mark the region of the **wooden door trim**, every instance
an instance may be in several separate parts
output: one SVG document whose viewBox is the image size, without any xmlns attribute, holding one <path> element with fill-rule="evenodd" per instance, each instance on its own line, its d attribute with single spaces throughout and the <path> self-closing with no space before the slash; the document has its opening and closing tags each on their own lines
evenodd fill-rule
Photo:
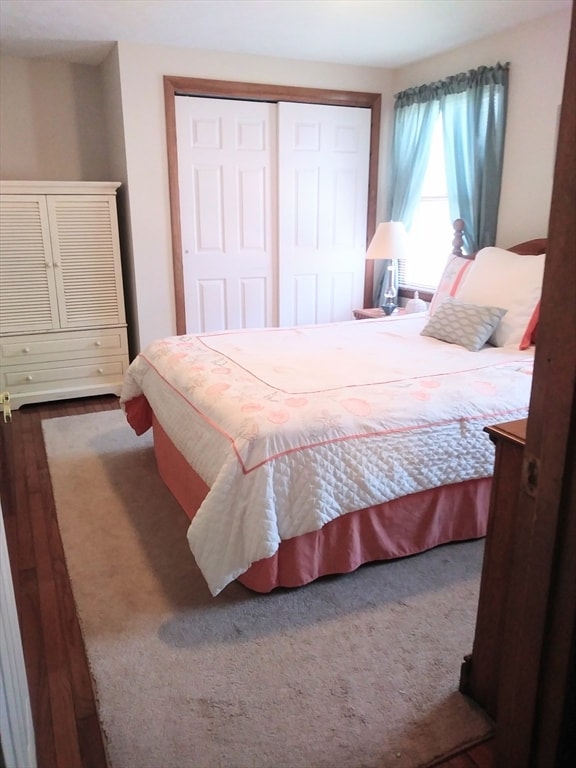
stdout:
<svg viewBox="0 0 576 768">
<path fill-rule="evenodd" d="M 576 265 L 574 259 L 574 213 L 576 203 L 576 9 L 574 5 L 561 112 L 549 224 L 548 241 L 522 479 L 518 506 L 515 545 L 511 554 L 511 574 L 508 586 L 508 605 L 500 671 L 494 765 L 538 768 L 573 764 L 574 741 L 570 739 L 576 707 L 572 686 L 575 673 L 576 619 L 576 383 Z"/>
<path fill-rule="evenodd" d="M 321 89 L 171 76 L 164 76 L 164 93 L 170 204 L 176 324 L 176 334 L 186 333 L 184 278 L 181 242 L 181 219 L 178 174 L 175 96 L 180 95 L 275 102 L 283 101 L 369 108 L 371 112 L 370 152 L 367 221 L 367 245 L 375 232 L 378 179 L 379 147 L 381 110 L 381 94 L 362 92 Z M 364 294 L 364 306 L 372 305 L 374 269 L 373 262 L 367 261 Z"/>
</svg>

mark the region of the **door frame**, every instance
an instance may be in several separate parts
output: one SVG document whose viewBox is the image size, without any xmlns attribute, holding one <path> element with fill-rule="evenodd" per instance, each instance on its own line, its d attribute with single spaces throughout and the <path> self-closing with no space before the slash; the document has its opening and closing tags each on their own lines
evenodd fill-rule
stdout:
<svg viewBox="0 0 576 768">
<path fill-rule="evenodd" d="M 507 604 L 499 678 L 494 766 L 539 768 L 573 765 L 576 746 L 573 730 L 576 708 L 574 685 L 576 674 L 576 307 L 576 268 L 574 242 L 574 213 L 576 201 L 576 5 L 573 5 L 571 27 L 557 144 L 545 266 L 521 484 L 516 515 L 517 523 L 510 556 L 511 568 L 507 585 Z"/>
<path fill-rule="evenodd" d="M 172 76 L 163 76 L 164 92 L 170 206 L 176 325 L 176 333 L 180 335 L 186 332 L 184 277 L 181 238 L 180 200 L 178 174 L 175 97 L 179 95 L 272 102 L 283 101 L 369 108 L 371 112 L 369 179 L 367 217 L 367 245 L 375 232 L 376 218 L 381 110 L 381 94 L 373 93 L 275 85 Z M 372 306 L 374 274 L 374 263 L 367 260 L 364 290 L 364 306 Z"/>
</svg>

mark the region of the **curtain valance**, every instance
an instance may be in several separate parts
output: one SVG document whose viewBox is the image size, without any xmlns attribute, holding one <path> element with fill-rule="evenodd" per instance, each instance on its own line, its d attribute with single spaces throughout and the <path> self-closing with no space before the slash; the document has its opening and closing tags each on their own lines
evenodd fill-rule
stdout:
<svg viewBox="0 0 576 768">
<path fill-rule="evenodd" d="M 494 66 L 481 66 L 476 69 L 460 73 L 435 82 L 410 88 L 395 94 L 395 110 L 415 104 L 438 100 L 447 95 L 461 93 L 467 90 L 489 85 L 507 85 L 510 63 L 508 62 L 504 64 L 498 63 Z"/>
</svg>

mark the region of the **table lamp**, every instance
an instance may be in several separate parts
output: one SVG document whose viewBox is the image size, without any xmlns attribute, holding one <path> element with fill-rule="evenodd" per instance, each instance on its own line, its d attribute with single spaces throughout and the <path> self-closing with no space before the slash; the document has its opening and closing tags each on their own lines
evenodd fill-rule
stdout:
<svg viewBox="0 0 576 768">
<path fill-rule="evenodd" d="M 382 293 L 384 297 L 384 303 L 381 307 L 386 315 L 392 314 L 397 307 L 397 272 L 396 265 L 398 260 L 408 257 L 408 238 L 403 222 L 388 221 L 379 224 L 366 252 L 366 259 L 386 260 L 389 262 L 385 267 L 382 286 Z"/>
</svg>

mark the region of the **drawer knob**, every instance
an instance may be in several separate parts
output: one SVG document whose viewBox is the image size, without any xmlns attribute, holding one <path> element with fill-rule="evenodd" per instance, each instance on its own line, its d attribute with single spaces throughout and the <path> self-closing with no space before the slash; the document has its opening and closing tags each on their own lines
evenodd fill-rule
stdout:
<svg viewBox="0 0 576 768">
<path fill-rule="evenodd" d="M 103 373 L 103 369 L 102 368 L 98 368 L 97 371 L 98 374 L 102 374 Z"/>
<path fill-rule="evenodd" d="M 33 379 L 32 375 L 27 375 L 26 377 L 26 381 L 31 382 Z"/>
<path fill-rule="evenodd" d="M 95 346 L 98 347 L 102 346 L 101 345 L 101 341 L 100 340 L 96 340 L 95 342 Z"/>
<path fill-rule="evenodd" d="M 26 347 L 22 349 L 23 353 L 28 353 L 30 352 L 30 348 Z"/>
</svg>

